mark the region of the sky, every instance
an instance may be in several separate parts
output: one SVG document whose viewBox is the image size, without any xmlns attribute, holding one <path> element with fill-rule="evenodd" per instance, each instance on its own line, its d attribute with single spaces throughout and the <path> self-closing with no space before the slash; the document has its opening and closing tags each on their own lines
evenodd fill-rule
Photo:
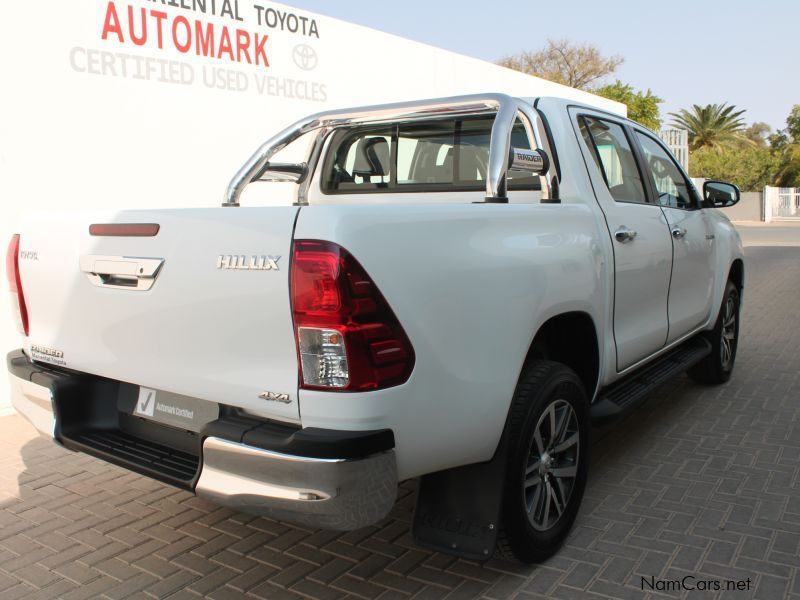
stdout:
<svg viewBox="0 0 800 600">
<path fill-rule="evenodd" d="M 283 0 L 291 6 L 360 24 L 438 47 L 490 61 L 524 50 L 535 50 L 544 46 L 548 38 L 596 45 L 604 55 L 618 55 L 626 59 L 613 77 L 640 89 L 650 89 L 665 101 L 661 106 L 662 117 L 669 121 L 668 113 L 697 104 L 727 102 L 747 111 L 743 117 L 748 123 L 764 121 L 774 129 L 783 128 L 792 105 L 800 103 L 800 0 L 663 0 L 659 2 L 624 2 L 617 0 L 569 0 L 541 2 L 425 0 L 403 0 L 399 2 L 377 2 L 373 0 Z"/>
</svg>

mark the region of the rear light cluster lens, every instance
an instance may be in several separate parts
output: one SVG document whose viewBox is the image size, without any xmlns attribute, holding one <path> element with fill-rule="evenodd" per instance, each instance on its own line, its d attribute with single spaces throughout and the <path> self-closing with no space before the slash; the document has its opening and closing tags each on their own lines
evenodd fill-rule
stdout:
<svg viewBox="0 0 800 600">
<path fill-rule="evenodd" d="M 358 262 L 348 251 L 333 243 L 324 241 L 300 240 L 294 242 L 291 280 L 293 309 L 301 371 L 301 387 L 307 389 L 321 389 L 343 391 L 362 391 L 380 389 L 400 384 L 408 380 L 414 365 L 414 352 L 405 332 L 378 288 Z"/>
<path fill-rule="evenodd" d="M 6 272 L 11 298 L 11 302 L 12 308 L 19 332 L 28 337 L 29 327 L 28 315 L 21 282 L 19 268 L 19 258 L 20 238 L 19 234 L 14 234 L 9 244 L 6 259 Z"/>
</svg>

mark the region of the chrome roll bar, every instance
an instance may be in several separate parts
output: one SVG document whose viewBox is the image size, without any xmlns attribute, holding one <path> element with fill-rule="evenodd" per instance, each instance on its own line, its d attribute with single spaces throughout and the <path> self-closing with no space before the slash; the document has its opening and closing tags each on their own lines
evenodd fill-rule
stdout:
<svg viewBox="0 0 800 600">
<path fill-rule="evenodd" d="M 510 163 L 511 135 L 517 116 L 523 122 L 532 149 L 538 150 L 547 155 L 548 145 L 541 119 L 534 108 L 522 100 L 503 94 L 478 94 L 320 112 L 298 121 L 262 144 L 233 177 L 227 188 L 223 207 L 236 207 L 245 187 L 257 178 L 275 154 L 306 133 L 319 130 L 307 160 L 308 175 L 301 184 L 297 203 L 306 204 L 307 186 L 321 155 L 322 144 L 327 134 L 337 128 L 365 124 L 401 123 L 469 115 L 497 113 L 491 132 L 486 182 L 486 202 L 503 202 L 507 200 L 506 176 Z M 543 200 L 550 200 L 552 196 L 550 172 L 547 166 L 547 171 L 539 174 Z"/>
</svg>

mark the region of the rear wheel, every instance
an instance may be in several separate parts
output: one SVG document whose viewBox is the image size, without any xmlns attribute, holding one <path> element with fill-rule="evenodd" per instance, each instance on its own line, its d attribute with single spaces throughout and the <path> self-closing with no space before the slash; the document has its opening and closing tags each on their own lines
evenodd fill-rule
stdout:
<svg viewBox="0 0 800 600">
<path fill-rule="evenodd" d="M 541 561 L 553 555 L 564 541 L 576 516 L 582 499 L 588 468 L 589 440 L 588 404 L 582 383 L 574 371 L 559 363 L 537 360 L 527 366 L 518 384 L 512 404 L 509 425 L 509 450 L 502 512 L 502 526 L 497 548 L 501 555 L 528 563 Z"/>
<path fill-rule="evenodd" d="M 692 367 L 688 371 L 689 376 L 696 381 L 706 384 L 720 384 L 726 382 L 730 378 L 734 364 L 738 345 L 739 323 L 739 292 L 737 288 L 732 282 L 728 280 L 716 324 L 713 330 L 704 334 L 712 346 L 712 352 L 702 361 Z"/>
</svg>

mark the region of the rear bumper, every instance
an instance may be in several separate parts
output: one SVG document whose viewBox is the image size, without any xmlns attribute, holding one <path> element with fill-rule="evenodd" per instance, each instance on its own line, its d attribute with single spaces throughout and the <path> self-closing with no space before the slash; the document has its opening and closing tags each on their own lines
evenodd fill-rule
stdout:
<svg viewBox="0 0 800 600">
<path fill-rule="evenodd" d="M 338 530 L 354 530 L 376 522 L 387 514 L 395 502 L 397 489 L 396 461 L 393 450 L 358 459 L 317 458 L 282 454 L 209 436 L 203 443 L 203 465 L 196 488 L 197 495 L 219 504 L 240 510 L 313 527 Z"/>
<path fill-rule="evenodd" d="M 15 410 L 28 421 L 42 434 L 54 437 L 55 423 L 51 392 L 49 388 L 33 383 L 29 380 L 23 379 L 12 374 L 10 378 L 11 390 L 11 403 Z"/>
<path fill-rule="evenodd" d="M 180 432 L 118 411 L 119 388 L 130 385 L 32 363 L 20 350 L 8 354 L 13 407 L 43 434 L 54 438 L 62 445 L 183 488 L 223 506 L 307 526 L 339 530 L 357 529 L 377 522 L 387 514 L 396 500 L 397 476 L 393 434 L 388 430 L 360 432 L 289 428 L 244 416 L 228 415 L 210 423 L 199 433 Z"/>
</svg>

